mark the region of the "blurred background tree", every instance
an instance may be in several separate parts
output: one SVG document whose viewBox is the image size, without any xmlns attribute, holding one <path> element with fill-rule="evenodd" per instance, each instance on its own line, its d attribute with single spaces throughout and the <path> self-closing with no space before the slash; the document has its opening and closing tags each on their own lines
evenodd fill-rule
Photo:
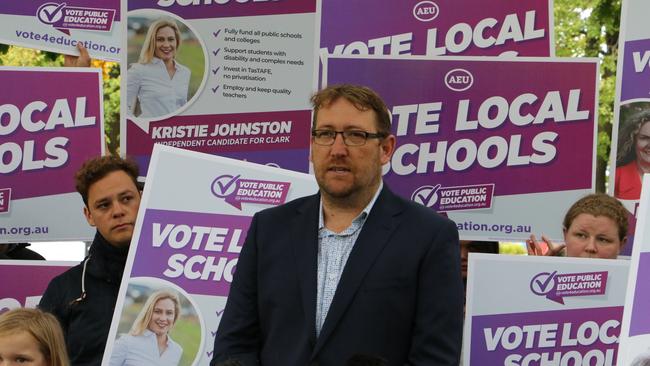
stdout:
<svg viewBox="0 0 650 366">
<path fill-rule="evenodd" d="M 118 63 L 93 59 L 91 65 L 93 67 L 102 69 L 103 83 L 103 92 L 105 129 L 106 145 L 110 153 L 115 154 L 119 154 L 120 124 L 120 68 Z M 7 66 L 29 66 L 58 67 L 63 65 L 63 55 L 56 53 L 0 44 L 0 65 Z"/>
<path fill-rule="evenodd" d="M 555 33 L 556 57 L 596 57 L 601 61 L 600 72 L 597 161 L 596 176 L 596 191 L 606 192 L 607 173 L 611 142 L 612 127 L 614 115 L 614 101 L 616 81 L 616 63 L 618 55 L 618 45 L 621 5 L 621 0 L 554 0 Z"/>
</svg>

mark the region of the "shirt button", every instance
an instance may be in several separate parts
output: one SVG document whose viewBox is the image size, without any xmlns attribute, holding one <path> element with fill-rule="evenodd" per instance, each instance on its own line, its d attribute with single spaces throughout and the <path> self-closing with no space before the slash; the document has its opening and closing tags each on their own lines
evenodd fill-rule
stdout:
<svg viewBox="0 0 650 366">
<path fill-rule="evenodd" d="M 334 274 L 328 274 L 328 279 L 332 281 L 336 279 L 336 275 Z"/>
</svg>

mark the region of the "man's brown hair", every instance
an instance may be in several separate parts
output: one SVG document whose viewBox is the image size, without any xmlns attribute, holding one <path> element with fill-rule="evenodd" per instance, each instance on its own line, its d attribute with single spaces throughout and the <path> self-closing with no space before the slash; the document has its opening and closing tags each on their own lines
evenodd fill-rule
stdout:
<svg viewBox="0 0 650 366">
<path fill-rule="evenodd" d="M 88 192 L 91 185 L 114 171 L 123 171 L 131 177 L 136 187 L 139 187 L 137 180 L 139 172 L 139 168 L 136 162 L 131 159 L 126 159 L 116 156 L 103 156 L 87 160 L 75 174 L 76 189 L 82 197 L 84 204 L 88 207 Z"/>
<path fill-rule="evenodd" d="M 368 87 L 348 84 L 341 84 L 327 87 L 314 94 L 311 98 L 311 102 L 313 106 L 313 114 L 312 129 L 316 128 L 316 119 L 318 111 L 323 107 L 327 107 L 340 98 L 343 98 L 355 106 L 358 110 L 363 111 L 371 110 L 375 112 L 377 117 L 376 124 L 378 132 L 386 135 L 390 135 L 391 119 L 388 110 L 384 102 L 378 94 Z"/>
<path fill-rule="evenodd" d="M 626 237 L 628 229 L 628 212 L 624 206 L 614 197 L 601 193 L 597 193 L 588 195 L 578 200 L 571 206 L 564 217 L 563 226 L 567 231 L 575 218 L 581 214 L 589 214 L 596 217 L 603 216 L 612 219 L 617 225 L 619 233 L 619 239 L 622 241 Z"/>
</svg>

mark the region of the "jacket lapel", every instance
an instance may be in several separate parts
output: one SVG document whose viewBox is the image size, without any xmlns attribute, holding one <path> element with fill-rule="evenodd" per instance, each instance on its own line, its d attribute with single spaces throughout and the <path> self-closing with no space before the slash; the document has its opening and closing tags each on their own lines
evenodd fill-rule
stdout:
<svg viewBox="0 0 650 366">
<path fill-rule="evenodd" d="M 365 276 L 387 243 L 392 233 L 398 225 L 399 221 L 397 216 L 402 209 L 399 202 L 385 185 L 373 207 L 351 252 L 338 285 L 322 329 L 311 356 L 314 357 L 326 341 L 333 331 L 348 307 L 362 283 Z"/>
<path fill-rule="evenodd" d="M 307 323 L 306 328 L 310 343 L 313 346 L 316 342 L 315 318 L 317 290 L 317 273 L 318 223 L 319 195 L 314 195 L 305 201 L 304 204 L 297 208 L 296 216 L 288 227 L 291 231 L 288 236 L 293 242 L 294 253 L 298 279 L 300 286 L 303 307 Z"/>
</svg>

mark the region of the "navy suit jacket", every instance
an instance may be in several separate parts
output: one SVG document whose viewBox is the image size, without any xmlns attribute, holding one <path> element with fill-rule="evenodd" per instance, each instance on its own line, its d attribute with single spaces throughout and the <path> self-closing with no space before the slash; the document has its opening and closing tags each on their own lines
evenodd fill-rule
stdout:
<svg viewBox="0 0 650 366">
<path fill-rule="evenodd" d="M 240 256 L 224 314 L 215 339 L 213 366 L 227 359 L 239 361 L 241 365 L 287 366 L 300 365 L 343 366 L 352 355 L 363 354 L 383 357 L 391 365 L 458 365 L 462 331 L 463 296 L 457 228 L 453 222 L 420 205 L 400 198 L 384 186 L 365 223 L 346 264 L 319 337 L 316 336 L 315 323 L 317 288 L 317 268 L 319 195 L 301 198 L 280 206 L 261 211 L 254 216 Z"/>
</svg>

